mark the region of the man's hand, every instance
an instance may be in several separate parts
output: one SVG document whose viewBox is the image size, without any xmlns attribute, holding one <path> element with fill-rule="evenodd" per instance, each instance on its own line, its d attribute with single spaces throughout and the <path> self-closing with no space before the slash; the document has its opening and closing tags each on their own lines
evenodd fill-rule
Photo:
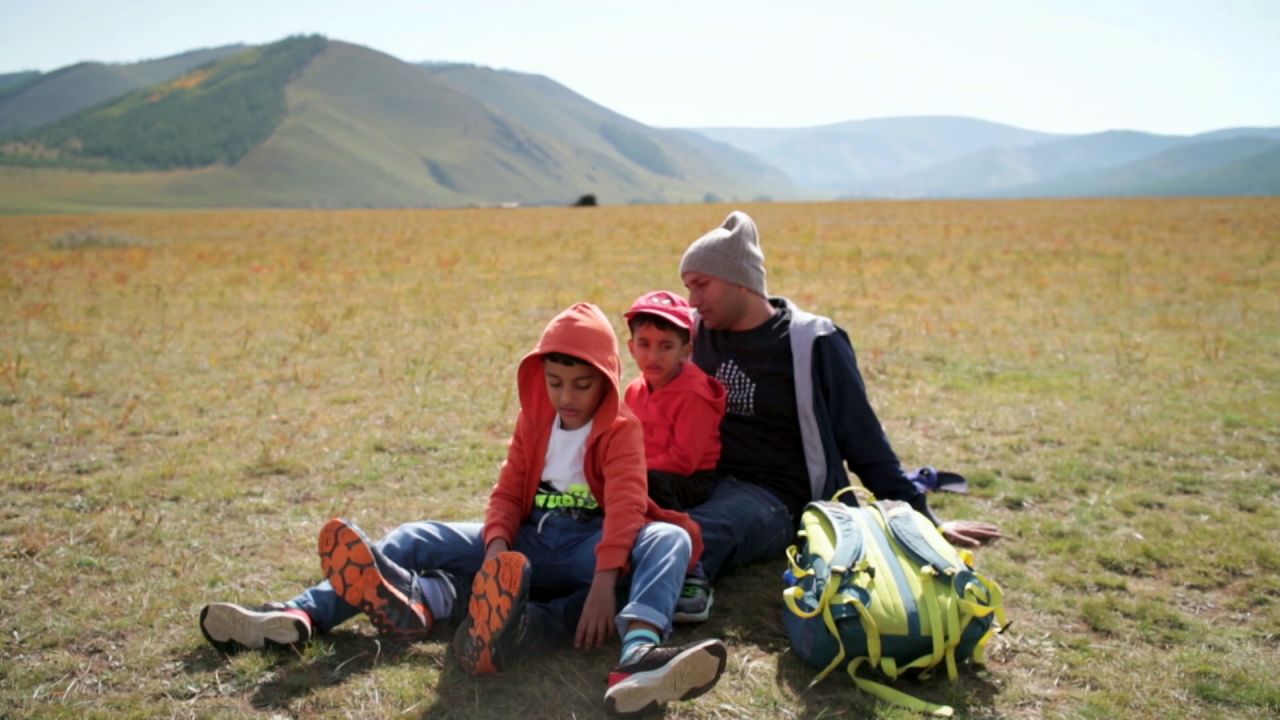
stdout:
<svg viewBox="0 0 1280 720">
<path fill-rule="evenodd" d="M 958 547 L 971 548 L 977 547 L 983 544 L 1003 537 L 996 525 L 989 523 L 977 521 L 959 520 L 944 522 L 940 528 L 945 539 L 953 545 Z"/>
<path fill-rule="evenodd" d="M 506 552 L 510 549 L 507 540 L 500 538 L 496 538 L 487 546 L 484 558 L 486 562 L 501 552 Z"/>
<path fill-rule="evenodd" d="M 597 572 L 593 579 L 575 635 L 575 647 L 583 649 L 601 647 L 615 632 L 616 599 L 615 588 L 619 572 L 615 569 L 606 571 Z"/>
</svg>

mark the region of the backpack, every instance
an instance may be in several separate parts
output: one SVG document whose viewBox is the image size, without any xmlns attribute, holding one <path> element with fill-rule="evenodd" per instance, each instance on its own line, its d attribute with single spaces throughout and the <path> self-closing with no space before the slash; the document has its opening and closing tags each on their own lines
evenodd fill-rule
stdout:
<svg viewBox="0 0 1280 720">
<path fill-rule="evenodd" d="M 787 588 L 784 592 L 783 620 L 794 652 L 806 663 L 821 670 L 810 687 L 838 668 L 845 669 L 859 689 L 898 706 L 949 718 L 953 711 L 949 706 L 931 704 L 864 676 L 870 671 L 892 680 L 909 671 L 925 678 L 944 662 L 949 679 L 955 681 L 960 663 L 984 663 L 984 649 L 996 628 L 1007 626 L 1002 606 L 1002 592 L 997 584 L 973 572 L 972 553 L 952 547 L 930 521 L 905 503 L 889 501 L 856 508 L 834 500 L 810 502 L 804 510 L 796 544 L 788 548 Z"/>
</svg>

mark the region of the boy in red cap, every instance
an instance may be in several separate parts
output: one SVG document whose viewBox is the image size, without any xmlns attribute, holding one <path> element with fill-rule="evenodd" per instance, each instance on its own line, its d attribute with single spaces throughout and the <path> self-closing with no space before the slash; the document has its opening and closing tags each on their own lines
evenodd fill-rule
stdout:
<svg viewBox="0 0 1280 720">
<path fill-rule="evenodd" d="M 679 295 L 658 289 L 641 295 L 624 314 L 631 336 L 626 344 L 641 373 L 625 390 L 625 402 L 642 423 L 650 496 L 660 507 L 684 511 L 703 503 L 711 494 L 720 453 L 719 425 L 726 408 L 726 391 L 720 383 L 689 362 L 694 319 L 692 307 Z M 708 618 L 712 601 L 711 588 L 698 567 L 686 579 L 674 617 L 677 622 L 701 622 Z"/>
</svg>

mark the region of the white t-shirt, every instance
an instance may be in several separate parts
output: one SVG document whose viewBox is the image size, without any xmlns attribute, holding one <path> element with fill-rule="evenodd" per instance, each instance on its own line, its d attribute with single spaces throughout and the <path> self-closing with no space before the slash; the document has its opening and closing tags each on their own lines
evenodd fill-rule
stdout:
<svg viewBox="0 0 1280 720">
<path fill-rule="evenodd" d="M 589 421 L 580 428 L 573 430 L 564 430 L 557 414 L 548 445 L 541 481 L 549 484 L 561 493 L 567 493 L 572 486 L 586 487 L 587 483 L 584 468 L 586 446 L 591 430 L 593 421 Z"/>
</svg>

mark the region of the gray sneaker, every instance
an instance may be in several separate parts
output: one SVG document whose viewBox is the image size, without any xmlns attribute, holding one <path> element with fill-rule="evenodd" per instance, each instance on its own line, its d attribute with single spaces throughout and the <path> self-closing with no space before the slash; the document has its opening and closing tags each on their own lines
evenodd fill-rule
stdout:
<svg viewBox="0 0 1280 720">
<path fill-rule="evenodd" d="M 684 584 L 673 615 L 673 622 L 680 623 L 699 623 L 708 620 L 713 603 L 713 590 L 708 581 L 697 577 L 690 576 L 685 578 Z"/>
<path fill-rule="evenodd" d="M 200 612 L 200 628 L 206 640 L 219 651 L 225 654 L 232 654 L 245 650 L 299 648 L 311 639 L 313 633 L 312 622 L 306 612 L 277 603 L 249 606 L 219 602 L 206 605 Z"/>
</svg>

